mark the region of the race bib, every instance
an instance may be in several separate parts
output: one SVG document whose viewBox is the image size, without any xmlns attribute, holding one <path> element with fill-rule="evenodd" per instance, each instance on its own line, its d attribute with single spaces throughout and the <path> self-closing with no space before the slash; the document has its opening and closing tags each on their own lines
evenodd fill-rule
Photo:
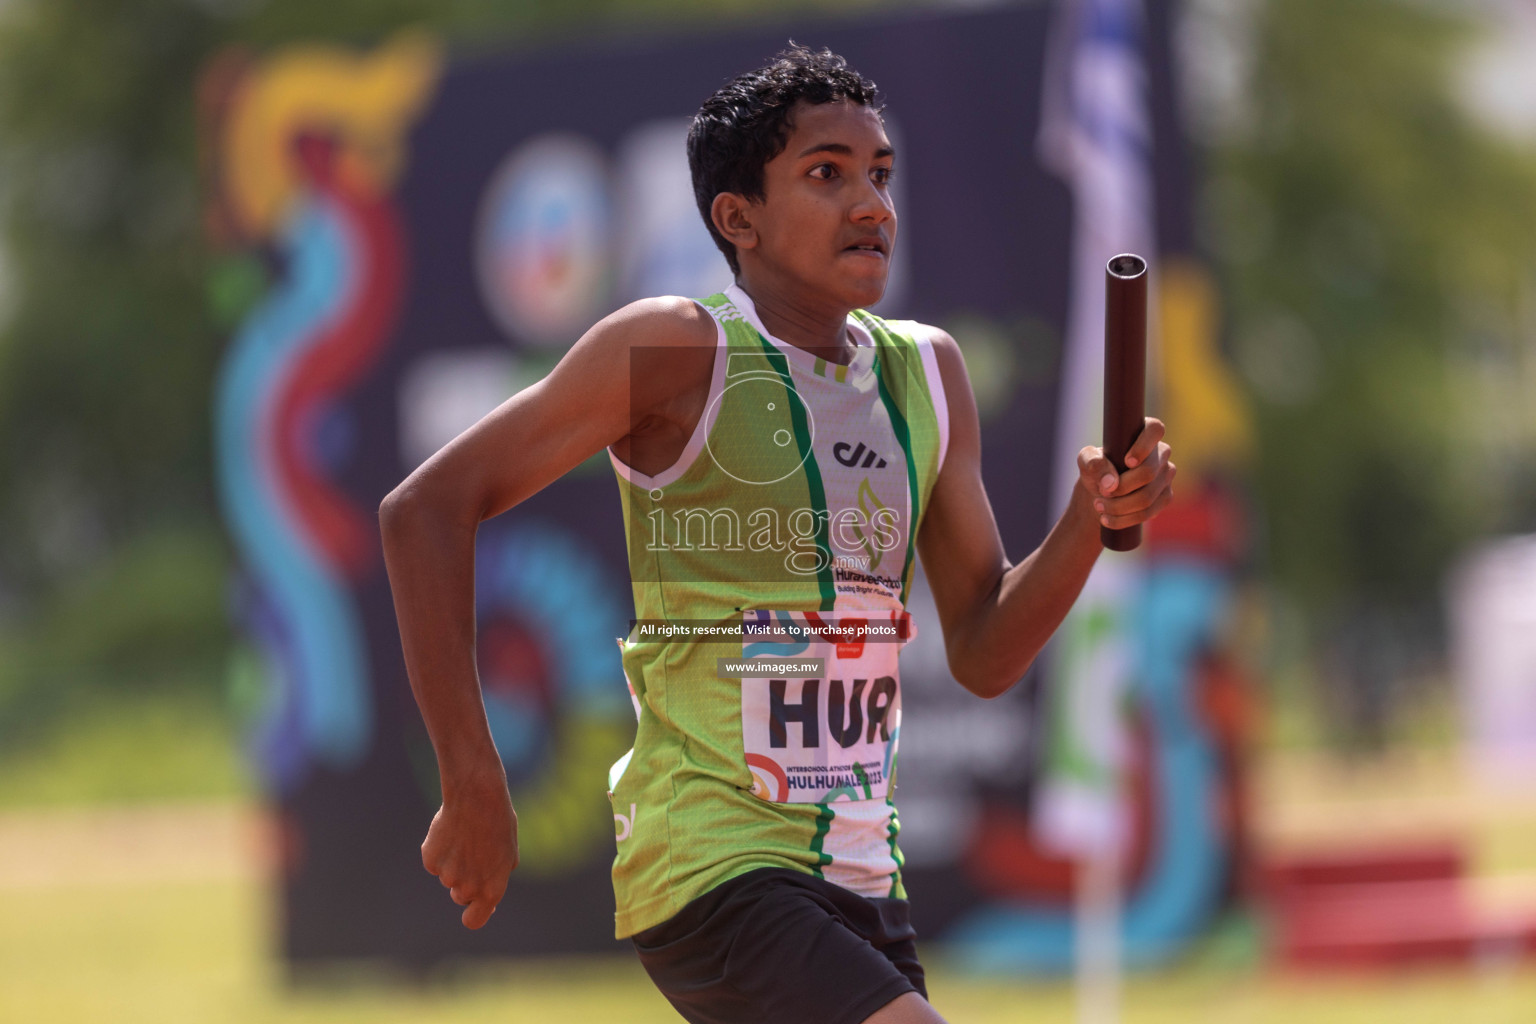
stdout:
<svg viewBox="0 0 1536 1024">
<path fill-rule="evenodd" d="M 746 763 L 753 777 L 752 793 L 768 801 L 786 803 L 824 803 L 841 799 L 884 799 L 891 793 L 900 728 L 901 698 L 897 666 L 899 651 L 910 630 L 910 620 L 901 612 L 814 613 L 753 611 L 745 613 L 741 686 L 742 730 Z M 807 671 L 819 661 L 820 672 Z"/>
</svg>

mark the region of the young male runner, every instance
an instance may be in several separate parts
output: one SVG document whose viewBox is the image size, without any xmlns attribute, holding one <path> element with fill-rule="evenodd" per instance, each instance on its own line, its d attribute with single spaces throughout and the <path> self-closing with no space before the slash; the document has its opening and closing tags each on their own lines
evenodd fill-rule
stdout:
<svg viewBox="0 0 1536 1024">
<path fill-rule="evenodd" d="M 1015 566 L 1006 558 L 980 475 L 979 424 L 963 359 L 945 332 L 912 322 L 888 322 L 859 311 L 882 297 L 898 222 L 887 190 L 894 159 L 871 84 L 830 53 L 797 48 L 727 84 L 699 110 L 688 143 L 699 210 L 736 276 L 732 288 L 708 299 L 652 298 L 628 305 L 591 328 L 544 379 L 509 400 L 422 465 L 382 503 L 381 525 L 409 677 L 439 758 L 444 799 L 423 845 L 423 859 L 476 929 L 494 912 L 517 860 L 516 819 L 483 710 L 474 659 L 473 546 L 478 523 L 521 502 L 606 446 L 619 478 L 638 619 L 715 623 L 737 632 L 720 643 L 628 637 L 621 657 L 640 715 L 634 748 L 609 779 L 620 839 L 614 869 L 618 936 L 631 936 L 648 973 L 691 1022 L 931 1024 L 942 1019 L 929 1006 L 901 882 L 893 781 L 900 725 L 899 644 L 916 550 L 934 594 L 953 677 L 979 697 L 997 696 L 1020 678 L 1069 609 L 1100 552 L 1099 527 L 1145 523 L 1168 502 L 1174 472 L 1160 421 L 1149 419 L 1120 476 L 1095 447 L 1079 453 L 1080 485 L 1043 545 Z M 819 675 L 742 671 L 741 660 L 820 658 Z"/>
</svg>

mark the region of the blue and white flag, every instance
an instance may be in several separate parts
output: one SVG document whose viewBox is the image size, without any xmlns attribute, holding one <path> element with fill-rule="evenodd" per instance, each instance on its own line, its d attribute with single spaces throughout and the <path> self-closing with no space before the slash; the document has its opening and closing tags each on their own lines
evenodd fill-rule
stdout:
<svg viewBox="0 0 1536 1024">
<path fill-rule="evenodd" d="M 1076 455 L 1084 445 L 1101 444 L 1104 345 L 1105 265 L 1112 256 L 1127 251 L 1149 256 L 1154 245 L 1151 121 L 1143 56 L 1144 13 L 1141 0 L 1065 0 L 1060 6 L 1047 64 L 1039 148 L 1042 163 L 1065 179 L 1074 195 L 1071 290 L 1062 372 L 1053 481 L 1054 508 L 1064 508 L 1078 479 Z M 1140 569 L 1135 555 L 1115 554 L 1102 557 L 1054 641 L 1048 677 L 1051 720 L 1046 769 L 1036 806 L 1035 825 L 1045 844 L 1063 854 L 1083 857 L 1122 847 L 1128 825 L 1118 782 L 1125 750 L 1121 709 L 1131 667 L 1128 614 Z"/>
</svg>

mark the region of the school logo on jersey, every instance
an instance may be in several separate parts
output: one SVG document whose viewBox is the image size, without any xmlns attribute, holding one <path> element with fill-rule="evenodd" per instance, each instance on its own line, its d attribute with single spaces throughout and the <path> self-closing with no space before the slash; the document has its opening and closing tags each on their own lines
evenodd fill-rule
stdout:
<svg viewBox="0 0 1536 1024">
<path fill-rule="evenodd" d="M 772 758 L 761 754 L 747 753 L 745 757 L 753 782 L 750 792 L 755 796 L 771 802 L 788 802 L 789 792 L 787 775 L 782 765 Z"/>
</svg>

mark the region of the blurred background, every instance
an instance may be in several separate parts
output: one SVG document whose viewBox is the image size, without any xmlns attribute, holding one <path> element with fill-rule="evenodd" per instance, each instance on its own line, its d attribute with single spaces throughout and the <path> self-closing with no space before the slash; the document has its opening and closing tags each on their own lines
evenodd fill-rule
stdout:
<svg viewBox="0 0 1536 1024">
<path fill-rule="evenodd" d="M 1098 663 L 1065 653 L 988 713 L 995 725 L 962 764 L 914 724 L 911 755 L 944 785 L 903 787 L 914 901 L 927 901 L 934 1003 L 955 1022 L 1071 1017 L 1071 858 L 1087 840 L 1053 833 L 1047 809 L 1084 795 L 1062 746 L 1104 707 L 1126 735 L 1101 756 L 1120 783 L 1089 792 L 1127 822 L 1124 1020 L 1529 1020 L 1536 1002 L 1536 408 L 1536 8 L 1519 0 L 1160 0 L 1143 4 L 714 0 L 5 0 L 0 3 L 0 1018 L 22 1020 L 675 1020 L 612 932 L 603 772 L 632 736 L 617 663 L 548 664 L 547 633 L 567 651 L 602 647 L 630 615 L 606 466 L 482 539 L 481 657 L 491 713 L 526 822 L 533 866 L 491 928 L 471 937 L 415 862 L 437 783 L 410 706 L 370 524 L 377 497 L 452 434 L 549 366 L 584 323 L 636 295 L 706 284 L 693 209 L 671 204 L 679 122 L 723 78 L 795 40 L 834 46 L 887 90 L 893 138 L 914 155 L 899 194 L 914 255 L 893 281 L 889 312 L 950 326 L 967 355 L 987 433 L 986 480 L 1015 559 L 1050 523 L 1051 469 L 1070 427 L 1072 344 L 1083 331 L 1085 224 L 1154 253 L 1154 396 L 1181 462 L 1181 503 L 1150 541 L 1119 608 L 1130 667 L 1095 712 L 1061 696 Z M 611 231 L 566 242 L 577 270 L 530 269 L 513 239 L 526 193 Z M 984 252 L 1034 234 L 982 297 L 932 283 L 951 254 L 942 226 L 969 210 Z M 1142 141 L 1143 178 L 1093 186 L 1094 133 L 1073 144 L 1071 121 L 1096 100 Z M 973 728 L 974 707 L 926 691 L 944 669 L 914 648 L 913 697 L 956 730 Z M 1006 115 L 975 126 L 927 76 L 978 79 Z M 1020 194 L 994 225 L 975 213 L 1010 181 Z M 568 536 L 549 525 L 589 503 L 606 515 Z M 630 75 L 651 108 L 619 101 L 604 74 Z M 1020 34 L 995 52 L 967 49 L 996 25 Z M 920 36 L 933 58 L 880 62 Z M 559 191 L 584 173 L 601 182 L 584 198 Z M 532 591 L 557 601 L 548 621 L 526 607 Z M 948 114 L 971 135 L 934 135 Z M 325 311 L 341 295 L 358 316 Z"/>
</svg>

